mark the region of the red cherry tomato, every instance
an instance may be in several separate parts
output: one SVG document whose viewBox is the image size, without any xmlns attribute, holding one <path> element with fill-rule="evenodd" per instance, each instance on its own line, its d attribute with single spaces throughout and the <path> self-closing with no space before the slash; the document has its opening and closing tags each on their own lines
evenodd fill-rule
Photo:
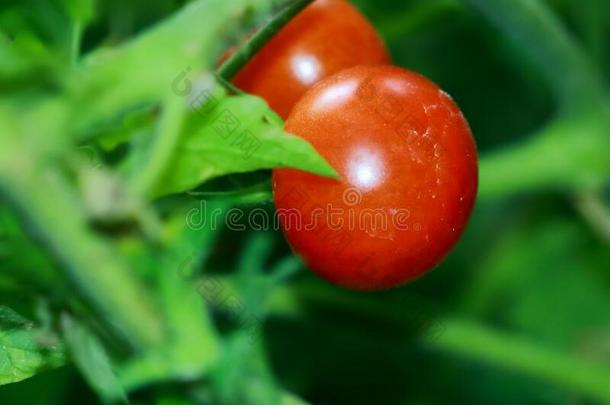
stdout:
<svg viewBox="0 0 610 405">
<path fill-rule="evenodd" d="M 234 84 L 246 92 L 257 95 L 265 99 L 273 109 L 285 120 L 294 105 L 311 86 L 320 80 L 341 70 L 359 65 L 386 64 L 391 60 L 384 45 L 374 28 L 357 9 L 344 0 L 317 0 L 302 11 L 262 48 L 259 52 L 240 72 L 234 79 Z"/>
<path fill-rule="evenodd" d="M 427 79 L 413 72 L 390 66 L 360 66 L 339 73 L 317 84 L 296 104 L 286 123 L 286 131 L 306 139 L 342 175 L 339 181 L 292 169 L 276 169 L 273 174 L 274 197 L 281 226 L 290 244 L 312 270 L 329 281 L 349 288 L 373 290 L 398 286 L 423 274 L 439 263 L 457 241 L 465 227 L 475 200 L 478 178 L 476 147 L 468 124 L 460 110 L 448 95 Z"/>
</svg>

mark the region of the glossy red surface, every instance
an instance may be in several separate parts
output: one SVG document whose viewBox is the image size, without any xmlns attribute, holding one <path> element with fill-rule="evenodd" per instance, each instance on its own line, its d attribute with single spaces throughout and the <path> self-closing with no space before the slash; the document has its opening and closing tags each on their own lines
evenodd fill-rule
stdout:
<svg viewBox="0 0 610 405">
<path fill-rule="evenodd" d="M 274 197 L 281 225 L 289 243 L 311 269 L 333 283 L 356 289 L 380 289 L 398 286 L 423 274 L 439 263 L 457 241 L 466 225 L 476 197 L 478 174 L 476 148 L 468 123 L 452 99 L 433 83 L 418 74 L 399 68 L 387 66 L 368 67 L 362 66 L 341 72 L 317 84 L 296 105 L 286 123 L 286 131 L 308 140 L 342 176 L 340 180 L 329 179 L 292 169 L 276 169 L 273 174 Z"/>
<path fill-rule="evenodd" d="M 233 81 L 235 85 L 246 92 L 260 96 L 268 102 L 272 109 L 285 119 L 294 105 L 311 86 L 320 80 L 344 69 L 360 65 L 386 64 L 391 60 L 385 46 L 373 27 L 357 9 L 344 0 L 317 0 L 306 8 L 279 32 L 240 72 Z"/>
</svg>

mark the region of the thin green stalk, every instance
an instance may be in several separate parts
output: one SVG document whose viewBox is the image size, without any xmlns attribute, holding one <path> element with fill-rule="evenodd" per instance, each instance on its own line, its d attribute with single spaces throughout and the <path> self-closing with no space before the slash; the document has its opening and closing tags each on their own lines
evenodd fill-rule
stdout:
<svg viewBox="0 0 610 405">
<path fill-rule="evenodd" d="M 589 105 L 605 100 L 604 83 L 599 73 L 585 54 L 551 10 L 541 0 L 462 0 L 480 12 L 521 50 L 539 68 L 540 76 L 547 80 L 563 108 L 570 110 L 586 109 Z"/>
<path fill-rule="evenodd" d="M 592 114 L 557 120 L 541 131 L 530 136 L 527 141 L 482 156 L 480 160 L 480 177 L 479 198 L 487 199 L 504 197 L 520 193 L 553 189 L 562 191 L 589 189 L 602 187 L 610 177 L 610 161 L 607 156 L 608 134 L 610 134 L 610 116 Z"/>
<path fill-rule="evenodd" d="M 590 226 L 606 244 L 610 245 L 610 209 L 606 206 L 600 193 L 591 191 L 585 191 L 576 196 L 575 203 L 577 209 Z"/>
<path fill-rule="evenodd" d="M 287 6 L 281 11 L 267 24 L 261 29 L 232 55 L 228 60 L 224 62 L 218 70 L 219 75 L 228 81 L 232 80 L 235 76 L 260 49 L 295 16 L 314 0 L 296 0 Z"/>
<path fill-rule="evenodd" d="M 285 392 L 281 394 L 280 403 L 280 405 L 309 405 L 309 403 L 287 392 Z"/>
<path fill-rule="evenodd" d="M 235 205 L 256 205 L 271 202 L 273 199 L 273 193 L 270 191 L 265 191 L 260 191 L 250 192 L 244 193 L 239 191 L 233 192 L 194 192 L 188 193 L 192 196 L 199 199 L 214 198 L 223 198 Z"/>
<path fill-rule="evenodd" d="M 77 68 L 70 73 L 65 83 L 71 108 L 78 112 L 72 119 L 71 126 L 81 141 L 87 141 L 101 132 L 92 130 L 121 118 L 127 113 L 146 106 L 155 105 L 166 97 L 168 92 L 175 88 L 177 81 L 182 85 L 188 84 L 188 78 L 181 76 L 189 66 L 195 72 L 202 70 L 204 62 L 213 56 L 220 38 L 226 37 L 227 27 L 237 25 L 252 7 L 253 0 L 198 0 L 190 2 L 172 15 L 126 42 L 113 48 L 102 47 L 80 58 Z M 189 86 L 176 93 L 190 92 Z"/>
<path fill-rule="evenodd" d="M 192 191 L 187 193 L 194 198 L 200 199 L 215 198 L 222 198 L 230 202 L 235 205 L 252 205 L 266 203 L 272 201 L 273 197 L 270 181 L 263 181 L 265 182 L 248 187 L 243 188 L 236 184 L 236 190 L 226 191 Z"/>
<path fill-rule="evenodd" d="M 562 108 L 560 116 L 552 124 L 533 136 L 526 142 L 483 156 L 480 162 L 481 179 L 479 196 L 483 198 L 502 197 L 516 193 L 538 190 L 559 189 L 586 189 L 600 187 L 610 178 L 610 161 L 604 156 L 610 130 L 610 121 L 603 80 L 589 59 L 548 7 L 538 0 L 463 0 L 478 10 L 519 47 L 525 56 L 535 62 L 541 76 L 547 80 Z"/>
<path fill-rule="evenodd" d="M 433 331 L 421 335 L 422 343 L 427 347 L 452 353 L 467 358 L 485 362 L 495 367 L 511 369 L 538 379 L 546 381 L 559 387 L 574 390 L 590 398 L 610 403 L 610 364 L 597 363 L 567 352 L 553 350 L 517 335 L 493 330 L 472 321 L 443 317 L 434 319 L 435 327 Z M 314 300 L 319 303 L 323 303 L 346 309 L 350 308 L 360 314 L 366 311 L 373 310 L 373 306 L 357 299 L 340 299 L 338 294 L 330 294 L 319 287 L 313 288 L 301 288 L 307 285 L 293 286 L 276 286 L 267 304 L 269 315 L 293 317 L 302 314 L 304 301 Z M 393 306 L 391 310 L 376 310 L 377 319 L 385 319 L 389 322 L 405 323 L 404 316 L 392 314 Z"/>
<path fill-rule="evenodd" d="M 457 355 L 481 361 L 520 372 L 556 385 L 565 388 L 574 390 L 592 399 L 596 399 L 605 403 L 610 402 L 610 365 L 598 363 L 577 357 L 571 354 L 552 350 L 520 337 L 493 330 L 474 323 L 461 320 L 446 319 L 442 321 L 443 328 L 442 333 L 424 337 L 425 344 L 433 348 L 453 353 Z"/>
<path fill-rule="evenodd" d="M 86 299 L 115 333 L 138 351 L 160 343 L 162 339 L 162 327 L 151 298 L 119 255 L 89 229 L 87 218 L 78 198 L 65 178 L 57 169 L 39 166 L 44 160 L 12 135 L 7 135 L 3 141 L 6 153 L 0 161 L 0 192 L 20 215 L 34 237 L 62 266 L 68 276 Z"/>
<path fill-rule="evenodd" d="M 170 94 L 166 98 L 163 104 L 163 111 L 157 133 L 145 157 L 146 163 L 141 171 L 136 173 L 132 181 L 133 188 L 138 194 L 147 196 L 152 194 L 157 183 L 167 169 L 179 141 L 182 127 L 186 113 L 186 107 L 183 99 L 177 95 Z"/>
<path fill-rule="evenodd" d="M 69 53 L 70 61 L 71 65 L 75 66 L 78 61 L 80 54 L 80 50 L 82 38 L 83 28 L 82 24 L 79 22 L 75 22 L 72 27 L 72 30 L 70 40 L 70 49 Z"/>
<path fill-rule="evenodd" d="M 246 93 L 234 85 L 230 82 L 224 79 L 220 74 L 217 73 L 214 75 L 219 84 L 223 87 L 230 93 L 237 95 L 242 95 L 246 94 Z"/>
</svg>

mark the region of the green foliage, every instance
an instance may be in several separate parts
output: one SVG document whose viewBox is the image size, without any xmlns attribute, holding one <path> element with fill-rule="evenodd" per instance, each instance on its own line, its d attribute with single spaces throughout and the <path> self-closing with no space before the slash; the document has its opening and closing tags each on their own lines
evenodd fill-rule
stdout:
<svg viewBox="0 0 610 405">
<path fill-rule="evenodd" d="M 80 325 L 68 316 L 64 314 L 62 321 L 63 336 L 72 359 L 90 385 L 100 396 L 104 400 L 108 402 L 122 401 L 126 402 L 126 394 L 119 382 L 115 373 L 109 357 L 104 347 L 98 338 L 82 325 Z"/>
<path fill-rule="evenodd" d="M 157 196 L 173 193 L 187 191 L 213 178 L 224 175 L 278 167 L 294 167 L 326 176 L 336 176 L 336 172 L 317 154 L 311 146 L 298 137 L 287 137 L 277 123 L 282 121 L 277 117 L 268 118 L 274 114 L 261 99 L 250 96 L 238 96 L 230 97 L 220 94 L 206 101 L 207 104 L 197 108 L 195 113 L 200 115 L 186 124 L 182 141 L 176 147 L 173 159 L 167 165 L 172 168 L 160 181 L 154 192 Z"/>
<path fill-rule="evenodd" d="M 104 403 L 233 404 L 378 403 L 610 403 L 610 270 L 608 188 L 610 181 L 610 106 L 608 100 L 610 69 L 610 13 L 603 0 L 466 0 L 354 1 L 373 21 L 388 43 L 397 64 L 415 69 L 437 81 L 460 103 L 471 123 L 480 150 L 480 198 L 470 228 L 452 255 L 433 273 L 399 290 L 367 294 L 340 290 L 308 274 L 277 232 L 241 232 L 223 227 L 229 209 L 272 211 L 269 168 L 292 167 L 329 177 L 338 175 L 308 143 L 281 130 L 282 123 L 261 98 L 237 93 L 225 81 L 307 1 L 237 0 L 156 1 L 12 0 L 0 4 L 0 386 L 0 403 L 81 403 L 94 396 Z M 221 52 L 266 20 L 266 25 L 218 74 L 213 71 Z M 38 392 L 55 393 L 40 400 Z"/>
<path fill-rule="evenodd" d="M 50 369 L 64 365 L 65 359 L 62 344 L 56 336 L 36 327 L 34 323 L 24 318 L 9 308 L 1 306 L 0 311 L 0 356 L 0 384 L 14 383 L 30 377 L 44 370 Z"/>
<path fill-rule="evenodd" d="M 215 86 L 208 67 L 216 55 L 225 27 L 268 8 L 263 2 L 196 1 L 132 39 L 118 46 L 100 48 L 79 59 L 79 32 L 68 35 L 72 24 L 77 30 L 93 20 L 93 3 L 75 1 L 8 8 L 1 14 L 18 36 L 41 23 L 28 40 L 49 54 L 50 67 L 27 58 L 27 49 L 3 37 L 7 60 L 2 81 L 15 81 L 9 95 L 0 100 L 3 154 L 1 159 L 0 189 L 11 210 L 2 210 L 5 259 L 2 267 L 3 289 L 38 289 L 38 293 L 48 295 L 57 307 L 73 314 L 63 316 L 62 334 L 71 357 L 92 387 L 108 402 L 126 397 L 121 387 L 134 388 L 167 381 L 197 381 L 214 365 L 218 355 L 218 338 L 198 290 L 178 269 L 187 256 L 197 256 L 191 266 L 201 266 L 200 248 L 213 240 L 214 230 L 192 232 L 185 220 L 192 199 L 183 193 L 166 211 L 148 204 L 148 198 L 187 191 L 216 176 L 290 165 L 329 176 L 336 173 L 306 142 L 284 133 L 266 103 L 248 96 L 230 96 L 218 87 L 214 94 L 217 105 L 198 104 L 196 111 L 191 108 L 191 99 L 174 86 L 183 68 L 192 69 Z M 5 331 L 6 382 L 16 381 L 64 361 L 57 353 L 36 352 L 33 332 L 17 329 L 13 326 Z M 256 141 L 256 149 L 244 149 L 243 141 L 223 140 L 228 134 L 218 134 L 218 116 L 226 110 L 241 122 L 238 135 L 246 133 Z M 57 297 L 52 290 L 67 282 L 75 289 Z M 129 152 L 110 162 L 110 155 L 127 146 Z M 65 67 L 64 48 L 77 53 Z M 23 76 L 22 64 L 31 64 L 32 75 Z M 67 32 L 46 43 L 49 36 L 64 32 L 62 21 L 67 24 Z M 49 72 L 49 76 L 33 77 L 39 68 Z M 31 350 L 30 359 L 16 350 Z M 168 48 L 174 51 L 174 57 L 167 57 Z M 20 17 L 33 12 L 34 19 Z M 92 330 L 81 321 L 95 325 Z M 211 115 L 201 115 L 204 107 Z M 122 122 L 135 123 L 124 128 Z M 94 143 L 99 139 L 104 150 Z"/>
</svg>

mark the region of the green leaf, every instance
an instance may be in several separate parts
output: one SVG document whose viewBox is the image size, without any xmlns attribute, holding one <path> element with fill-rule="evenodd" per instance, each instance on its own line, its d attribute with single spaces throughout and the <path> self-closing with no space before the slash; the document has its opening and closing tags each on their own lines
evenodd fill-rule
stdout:
<svg viewBox="0 0 610 405">
<path fill-rule="evenodd" d="M 284 133 L 277 125 L 277 118 L 262 99 L 249 95 L 226 97 L 203 91 L 201 95 L 205 103 L 194 112 L 199 116 L 186 128 L 186 133 L 177 148 L 173 162 L 169 165 L 171 169 L 154 194 L 158 196 L 189 190 L 210 179 L 233 173 L 241 173 L 279 167 L 292 167 L 325 176 L 337 177 L 336 171 L 317 153 L 313 147 L 301 138 Z"/>
<path fill-rule="evenodd" d="M 72 97 L 75 107 L 85 102 L 88 109 L 82 109 L 76 124 L 80 129 L 87 129 L 92 125 L 111 118 L 127 109 L 157 102 L 173 89 L 176 81 L 185 70 L 199 70 L 205 62 L 210 63 L 216 51 L 216 45 L 238 18 L 243 17 L 249 3 L 245 0 L 199 0 L 192 2 L 172 16 L 120 47 L 98 50 L 88 56 L 76 70 L 70 83 Z"/>
<path fill-rule="evenodd" d="M 62 346 L 56 337 L 43 332 L 36 328 L 32 322 L 24 318 L 9 308 L 0 305 L 0 385 L 17 382 L 28 378 L 42 371 L 62 366 L 66 362 Z"/>
<path fill-rule="evenodd" d="M 91 387 L 104 399 L 108 402 L 116 402 L 118 399 L 126 403 L 127 399 L 126 394 L 114 372 L 112 363 L 104 347 L 97 337 L 88 330 L 85 326 L 80 324 L 65 314 L 62 318 L 62 323 L 63 335 L 72 359 Z"/>
</svg>

